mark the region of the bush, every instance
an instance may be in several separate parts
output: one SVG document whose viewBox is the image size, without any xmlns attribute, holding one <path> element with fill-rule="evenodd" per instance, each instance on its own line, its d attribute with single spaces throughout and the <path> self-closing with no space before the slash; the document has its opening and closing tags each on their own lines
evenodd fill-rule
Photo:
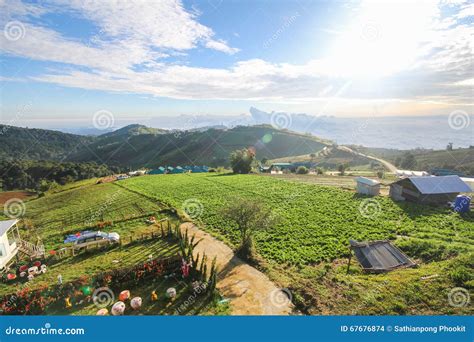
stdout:
<svg viewBox="0 0 474 342">
<path fill-rule="evenodd" d="M 299 166 L 296 171 L 297 174 L 308 174 L 309 170 L 304 166 Z"/>
</svg>

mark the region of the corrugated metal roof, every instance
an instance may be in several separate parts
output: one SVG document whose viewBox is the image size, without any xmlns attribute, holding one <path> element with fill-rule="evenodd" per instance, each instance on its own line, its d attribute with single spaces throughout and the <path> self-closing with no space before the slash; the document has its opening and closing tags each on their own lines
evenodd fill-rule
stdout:
<svg viewBox="0 0 474 342">
<path fill-rule="evenodd" d="M 406 255 L 388 241 L 380 241 L 361 243 L 350 239 L 351 246 L 356 257 L 365 270 L 377 272 L 387 271 L 399 267 L 409 267 L 415 265 Z"/>
<path fill-rule="evenodd" d="M 409 179 L 420 192 L 422 194 L 439 194 L 450 193 L 471 192 L 471 188 L 467 184 L 461 180 L 459 176 L 453 175 L 448 176 L 439 176 L 431 177 L 433 176 L 421 177 L 409 177 Z"/>
<path fill-rule="evenodd" d="M 363 177 L 357 177 L 356 180 L 358 182 L 371 186 L 379 185 L 381 183 L 375 180 Z"/>
<path fill-rule="evenodd" d="M 0 221 L 0 236 L 2 235 L 15 224 L 19 221 L 17 219 L 13 219 L 11 220 Z"/>
</svg>

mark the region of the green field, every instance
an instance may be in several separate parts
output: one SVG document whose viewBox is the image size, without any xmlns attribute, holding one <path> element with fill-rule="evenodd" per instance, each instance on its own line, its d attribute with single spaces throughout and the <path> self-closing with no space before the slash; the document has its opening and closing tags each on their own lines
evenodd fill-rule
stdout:
<svg viewBox="0 0 474 342">
<path fill-rule="evenodd" d="M 258 232 L 256 236 L 257 250 L 262 259 L 257 266 L 267 273 L 273 281 L 291 291 L 294 302 L 299 310 L 309 314 L 471 314 L 472 307 L 453 308 L 447 301 L 449 290 L 460 286 L 469 289 L 473 287 L 472 268 L 472 253 L 474 249 L 474 214 L 461 216 L 443 208 L 434 208 L 405 203 L 396 203 L 385 197 L 374 198 L 380 209 L 374 216 L 364 217 L 359 210 L 366 198 L 356 196 L 353 192 L 334 187 L 328 187 L 252 175 L 197 174 L 193 175 L 163 175 L 132 178 L 120 184 L 182 210 L 186 199 L 202 205 L 202 214 L 196 221 L 208 231 L 235 247 L 238 243 L 238 235 L 233 226 L 220 216 L 221 209 L 234 201 L 236 197 L 256 199 L 270 207 L 280 218 L 280 222 L 272 229 Z M 416 269 L 401 269 L 385 274 L 376 275 L 364 274 L 355 260 L 347 273 L 348 239 L 364 240 L 381 239 L 391 239 L 420 264 Z"/>
<path fill-rule="evenodd" d="M 238 235 L 232 224 L 223 219 L 219 213 L 221 208 L 233 202 L 236 197 L 257 199 L 272 208 L 275 214 L 280 218 L 280 222 L 270 230 L 257 232 L 256 240 L 259 253 L 267 260 L 281 263 L 302 264 L 315 263 L 347 256 L 349 239 L 362 240 L 385 239 L 394 239 L 398 236 L 409 238 L 428 238 L 439 244 L 448 244 L 462 251 L 474 250 L 474 218 L 472 214 L 466 217 L 454 215 L 447 209 L 432 208 L 406 203 L 394 203 L 390 198 L 378 197 L 374 200 L 381 210 L 371 217 L 364 217 L 358 208 L 365 203 L 366 198 L 357 196 L 353 193 L 336 188 L 289 182 L 271 178 L 246 175 L 223 175 L 199 174 L 197 175 L 180 175 L 150 176 L 131 179 L 120 184 L 134 190 L 146 194 L 177 208 L 181 208 L 186 200 L 194 199 L 200 202 L 203 208 L 200 219 L 208 229 L 233 244 L 238 243 Z"/>
</svg>

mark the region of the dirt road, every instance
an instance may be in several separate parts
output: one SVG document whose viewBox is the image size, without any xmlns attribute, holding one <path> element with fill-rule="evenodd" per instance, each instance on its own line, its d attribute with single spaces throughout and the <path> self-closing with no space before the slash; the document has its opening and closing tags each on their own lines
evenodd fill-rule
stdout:
<svg viewBox="0 0 474 342">
<path fill-rule="evenodd" d="M 368 155 L 355 151 L 352 149 L 346 146 L 340 146 L 337 148 L 344 150 L 345 150 L 351 153 L 377 161 L 384 165 L 388 170 L 389 172 L 396 173 L 397 167 L 389 162 L 383 159 L 378 158 L 373 156 Z"/>
<path fill-rule="evenodd" d="M 209 263 L 216 257 L 216 262 L 219 273 L 218 278 L 217 288 L 224 297 L 230 300 L 233 315 L 287 315 L 291 313 L 293 306 L 286 293 L 277 287 L 269 279 L 266 275 L 236 257 L 230 247 L 200 229 L 192 223 L 184 223 L 180 227 L 184 232 L 187 228 L 189 236 L 195 235 L 198 240 L 203 239 L 195 248 L 194 253 L 202 255 L 204 251 L 208 257 Z"/>
</svg>

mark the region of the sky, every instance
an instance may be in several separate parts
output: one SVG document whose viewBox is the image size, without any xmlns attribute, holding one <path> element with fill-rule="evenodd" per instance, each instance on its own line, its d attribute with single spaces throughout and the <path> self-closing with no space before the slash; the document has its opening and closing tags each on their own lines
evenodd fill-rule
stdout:
<svg viewBox="0 0 474 342">
<path fill-rule="evenodd" d="M 474 76 L 473 59 L 474 3 L 467 1 L 339 1 L 161 0 L 157 1 L 71 0 L 34 1 L 0 0 L 0 54 L 0 122 L 19 126 L 48 127 L 88 126 L 97 113 L 109 113 L 115 120 L 142 121 L 149 117 L 190 115 L 235 115 L 248 113 L 249 107 L 255 106 L 263 110 L 347 117 L 445 115 L 458 111 L 473 114 Z"/>
</svg>

